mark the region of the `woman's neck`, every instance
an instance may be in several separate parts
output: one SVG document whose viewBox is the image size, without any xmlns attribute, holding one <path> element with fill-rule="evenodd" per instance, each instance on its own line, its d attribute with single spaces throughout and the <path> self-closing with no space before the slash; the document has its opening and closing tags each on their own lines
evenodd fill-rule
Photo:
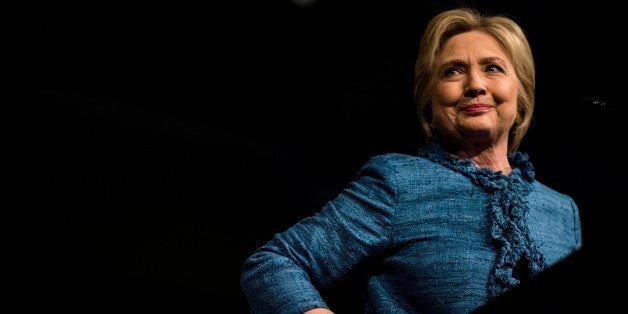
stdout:
<svg viewBox="0 0 628 314">
<path fill-rule="evenodd" d="M 480 168 L 488 168 L 494 171 L 500 171 L 504 174 L 507 175 L 511 173 L 512 169 L 508 159 L 508 151 L 507 144 L 485 145 L 481 145 L 470 143 L 463 143 L 463 145 L 445 145 L 444 147 L 447 152 L 454 157 L 472 160 L 475 165 Z"/>
</svg>

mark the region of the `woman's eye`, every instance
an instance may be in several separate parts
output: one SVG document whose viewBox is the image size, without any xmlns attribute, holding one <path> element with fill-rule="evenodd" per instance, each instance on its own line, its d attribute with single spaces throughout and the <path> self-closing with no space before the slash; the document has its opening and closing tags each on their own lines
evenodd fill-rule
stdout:
<svg viewBox="0 0 628 314">
<path fill-rule="evenodd" d="M 486 71 L 489 72 L 503 72 L 503 68 L 500 66 L 496 64 L 490 64 L 486 66 Z"/>
<path fill-rule="evenodd" d="M 449 67 L 444 71 L 444 75 L 446 76 L 450 76 L 461 73 L 460 69 L 457 67 Z"/>
</svg>

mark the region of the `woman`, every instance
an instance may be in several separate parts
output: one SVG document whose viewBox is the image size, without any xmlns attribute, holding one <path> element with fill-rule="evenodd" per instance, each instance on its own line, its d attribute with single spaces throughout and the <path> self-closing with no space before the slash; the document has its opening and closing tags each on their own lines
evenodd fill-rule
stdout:
<svg viewBox="0 0 628 314">
<path fill-rule="evenodd" d="M 252 312 L 275 313 L 331 313 L 320 293 L 358 267 L 368 268 L 366 312 L 471 312 L 526 279 L 536 275 L 581 247 L 581 233 L 578 209 L 572 198 L 535 181 L 533 168 L 526 155 L 517 149 L 530 124 L 534 105 L 535 70 L 531 51 L 524 33 L 513 20 L 500 16 L 482 16 L 475 10 L 463 8 L 441 12 L 430 21 L 422 38 L 416 66 L 415 97 L 421 125 L 426 136 L 426 144 L 416 156 L 392 153 L 373 157 L 359 172 L 355 180 L 315 215 L 304 219 L 275 237 L 253 253 L 244 263 L 241 282 Z"/>
</svg>

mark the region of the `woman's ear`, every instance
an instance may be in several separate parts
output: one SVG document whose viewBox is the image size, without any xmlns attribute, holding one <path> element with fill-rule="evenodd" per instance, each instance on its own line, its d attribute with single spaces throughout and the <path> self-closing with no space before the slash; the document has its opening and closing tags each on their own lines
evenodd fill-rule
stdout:
<svg viewBox="0 0 628 314">
<path fill-rule="evenodd" d="M 430 121 L 429 125 L 432 130 L 435 130 L 436 128 L 436 124 L 433 118 L 431 118 Z"/>
</svg>

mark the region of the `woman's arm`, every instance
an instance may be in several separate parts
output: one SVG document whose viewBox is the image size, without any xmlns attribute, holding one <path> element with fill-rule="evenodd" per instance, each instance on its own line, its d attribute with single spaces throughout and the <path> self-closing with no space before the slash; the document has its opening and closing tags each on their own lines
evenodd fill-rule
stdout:
<svg viewBox="0 0 628 314">
<path fill-rule="evenodd" d="M 395 172 L 383 157 L 375 157 L 361 169 L 356 179 L 333 200 L 329 202 L 315 215 L 302 220 L 283 232 L 276 234 L 273 239 L 255 251 L 245 262 L 242 270 L 241 285 L 249 303 L 251 312 L 300 313 L 314 309 L 328 308 L 318 289 L 328 287 L 337 279 L 345 275 L 365 259 L 375 256 L 385 248 L 390 239 L 390 228 L 397 196 Z"/>
</svg>

